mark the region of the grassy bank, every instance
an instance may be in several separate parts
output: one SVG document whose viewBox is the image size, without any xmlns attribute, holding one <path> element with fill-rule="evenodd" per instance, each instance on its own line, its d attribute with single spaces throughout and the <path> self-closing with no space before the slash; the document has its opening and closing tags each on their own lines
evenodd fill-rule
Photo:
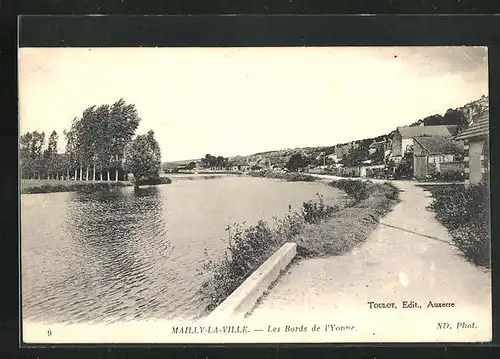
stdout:
<svg viewBox="0 0 500 359">
<path fill-rule="evenodd" d="M 372 230 L 376 227 L 380 218 L 389 212 L 398 199 L 399 195 L 398 189 L 389 183 L 375 184 L 369 182 L 353 180 L 332 181 L 330 185 L 343 190 L 353 198 L 351 205 L 335 212 L 318 226 L 307 224 L 302 228 L 301 234 L 297 241 L 300 254 L 305 257 L 310 257 L 330 255 L 339 255 L 352 249 L 367 239 Z"/>
<path fill-rule="evenodd" d="M 269 178 L 274 179 L 280 179 L 292 182 L 299 181 L 311 182 L 317 180 L 317 178 L 308 174 L 297 172 L 285 172 L 265 171 L 255 172 L 249 172 L 248 175 L 255 177 Z"/>
<path fill-rule="evenodd" d="M 136 184 L 140 186 L 150 185 L 154 185 L 169 184 L 172 182 L 170 178 L 166 177 L 160 177 L 160 178 L 152 180 L 143 180 L 137 181 L 137 183 Z"/>
<path fill-rule="evenodd" d="M 434 199 L 429 208 L 436 213 L 436 217 L 448 230 L 456 247 L 462 252 L 466 259 L 478 265 L 491 268 L 490 256 L 491 234 L 490 230 L 491 226 L 490 213 L 490 195 L 489 186 L 483 184 L 467 187 L 461 184 L 453 184 L 451 185 L 437 185 L 426 189 L 431 192 Z"/>
<path fill-rule="evenodd" d="M 320 195 L 317 200 L 305 201 L 299 211 L 289 210 L 287 215 L 271 224 L 261 220 L 254 226 L 246 226 L 235 224 L 227 227 L 227 250 L 224 257 L 218 261 L 207 260 L 203 268 L 211 274 L 201 289 L 210 302 L 207 311 L 212 310 L 224 300 L 254 271 L 280 247 L 287 242 L 298 243 L 298 257 L 308 257 L 340 254 L 351 249 L 364 240 L 377 224 L 377 219 L 388 212 L 397 199 L 399 192 L 395 187 L 389 184 L 375 184 L 368 182 L 341 180 L 329 184 L 343 190 L 351 196 L 351 201 L 343 207 L 326 205 Z"/>
<path fill-rule="evenodd" d="M 119 182 L 111 181 L 110 182 L 104 181 L 83 181 L 61 180 L 29 180 L 21 179 L 21 194 L 49 193 L 60 192 L 88 192 L 124 187 L 134 186 L 134 183 L 130 181 L 117 181 Z M 152 185 L 168 184 L 172 182 L 168 177 L 164 177 L 153 181 L 140 181 L 139 186 Z"/>
<path fill-rule="evenodd" d="M 98 181 L 95 182 L 91 181 L 83 181 L 61 180 L 27 180 L 21 179 L 21 194 L 47 193 L 60 192 L 90 191 L 115 188 L 120 187 L 133 186 L 133 182 L 123 181 L 114 182 Z"/>
</svg>

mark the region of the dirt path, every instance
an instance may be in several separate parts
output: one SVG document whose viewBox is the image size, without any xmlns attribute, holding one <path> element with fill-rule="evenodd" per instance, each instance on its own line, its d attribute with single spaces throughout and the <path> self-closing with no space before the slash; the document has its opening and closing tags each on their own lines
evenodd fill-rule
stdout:
<svg viewBox="0 0 500 359">
<path fill-rule="evenodd" d="M 316 314 L 320 317 L 329 311 L 333 313 L 336 309 L 345 312 L 348 308 L 360 313 L 369 308 L 368 302 L 394 302 L 400 307 L 402 301 L 416 301 L 426 307 L 429 301 L 440 302 L 454 302 L 464 315 L 467 311 L 474 317 L 481 317 L 487 320 L 491 312 L 491 282 L 489 272 L 467 262 L 451 244 L 451 239 L 446 229 L 434 218 L 434 214 L 425 208 L 431 201 L 429 193 L 411 183 L 405 182 L 394 182 L 401 189 L 400 201 L 388 215 L 381 219 L 381 223 L 360 247 L 342 256 L 302 260 L 293 266 L 254 310 L 251 317 L 258 318 L 281 315 L 286 318 L 293 318 L 307 310 L 309 316 Z"/>
</svg>

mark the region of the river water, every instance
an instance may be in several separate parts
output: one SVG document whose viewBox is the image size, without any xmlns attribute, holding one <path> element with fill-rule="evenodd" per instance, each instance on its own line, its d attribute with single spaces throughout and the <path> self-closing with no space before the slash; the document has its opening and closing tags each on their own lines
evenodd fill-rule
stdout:
<svg viewBox="0 0 500 359">
<path fill-rule="evenodd" d="M 130 187 L 91 193 L 58 193 L 21 195 L 21 245 L 22 311 L 23 319 L 43 323 L 110 322 L 137 319 L 194 319 L 204 315 L 207 302 L 198 291 L 207 273 L 202 272 L 202 264 L 207 258 L 218 259 L 227 245 L 225 227 L 232 223 L 245 221 L 250 225 L 262 219 L 272 222 L 272 217 L 286 214 L 289 205 L 298 210 L 303 201 L 317 198 L 319 192 L 329 204 L 338 201 L 342 197 L 342 192 L 320 183 L 290 182 L 259 178 L 226 176 L 193 180 L 175 179 L 168 185 L 141 188 L 137 191 Z"/>
</svg>

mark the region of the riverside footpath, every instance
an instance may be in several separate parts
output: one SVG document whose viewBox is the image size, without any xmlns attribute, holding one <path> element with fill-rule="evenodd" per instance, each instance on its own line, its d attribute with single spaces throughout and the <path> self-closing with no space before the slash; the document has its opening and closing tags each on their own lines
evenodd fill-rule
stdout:
<svg viewBox="0 0 500 359">
<path fill-rule="evenodd" d="M 450 234 L 434 217 L 434 213 L 425 208 L 432 202 L 431 194 L 411 181 L 389 181 L 400 189 L 400 200 L 386 216 L 380 219 L 379 224 L 362 245 L 343 255 L 301 260 L 291 266 L 261 301 L 250 315 L 253 319 L 277 317 L 300 320 L 301 312 L 306 317 L 345 319 L 355 316 L 366 314 L 366 320 L 370 320 L 370 315 L 376 312 L 385 323 L 392 321 L 413 320 L 415 325 L 420 325 L 415 320 L 415 308 L 403 309 L 403 301 L 416 303 L 422 307 L 418 314 L 419 318 L 434 317 L 434 321 L 445 318 L 456 321 L 466 318 L 485 321 L 483 325 L 491 325 L 491 280 L 489 271 L 466 261 L 452 244 Z M 428 308 L 429 301 L 453 303 L 453 308 Z M 395 303 L 398 309 L 374 309 L 374 303 Z M 331 176 L 317 176 L 326 180 L 339 179 Z M 456 313 L 463 313 L 458 318 Z M 439 313 L 441 318 L 435 317 Z"/>
</svg>

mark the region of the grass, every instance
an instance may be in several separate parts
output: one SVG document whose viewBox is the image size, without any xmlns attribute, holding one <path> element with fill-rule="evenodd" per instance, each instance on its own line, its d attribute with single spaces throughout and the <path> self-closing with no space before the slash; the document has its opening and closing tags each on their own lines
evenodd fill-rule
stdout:
<svg viewBox="0 0 500 359">
<path fill-rule="evenodd" d="M 398 198 L 399 191 L 391 184 L 374 184 L 367 181 L 360 185 L 357 181 L 337 181 L 329 184 L 350 192 L 361 185 L 365 189 L 364 196 L 356 195 L 344 206 L 331 206 L 324 203 L 321 196 L 315 201 L 304 202 L 300 211 L 296 212 L 289 209 L 288 214 L 281 219 L 275 219 L 275 223 L 271 225 L 263 220 L 254 225 L 246 227 L 242 224 L 234 224 L 226 228 L 227 234 L 227 250 L 223 258 L 217 262 L 208 258 L 204 265 L 204 270 L 211 274 L 202 286 L 202 292 L 210 301 L 206 311 L 211 311 L 224 300 L 237 288 L 266 260 L 280 247 L 287 242 L 296 242 L 298 257 L 311 257 L 327 255 L 338 255 L 350 250 L 367 238 L 370 232 L 377 224 L 378 219 L 389 211 Z"/>
<path fill-rule="evenodd" d="M 140 186 L 145 185 L 154 185 L 169 184 L 172 182 L 170 178 L 166 177 L 160 177 L 160 178 L 152 180 L 143 180 L 137 181 L 137 183 L 136 184 Z"/>
<path fill-rule="evenodd" d="M 392 207 L 398 200 L 399 192 L 396 187 L 388 183 L 382 184 L 362 183 L 366 186 L 365 197 L 358 199 L 355 198 L 351 205 L 346 207 L 341 210 L 334 213 L 325 221 L 318 226 L 308 224 L 302 229 L 301 234 L 298 238 L 297 243 L 304 257 L 311 257 L 337 255 L 347 252 L 366 240 L 370 233 L 378 225 L 378 220 L 390 211 Z"/>
</svg>

